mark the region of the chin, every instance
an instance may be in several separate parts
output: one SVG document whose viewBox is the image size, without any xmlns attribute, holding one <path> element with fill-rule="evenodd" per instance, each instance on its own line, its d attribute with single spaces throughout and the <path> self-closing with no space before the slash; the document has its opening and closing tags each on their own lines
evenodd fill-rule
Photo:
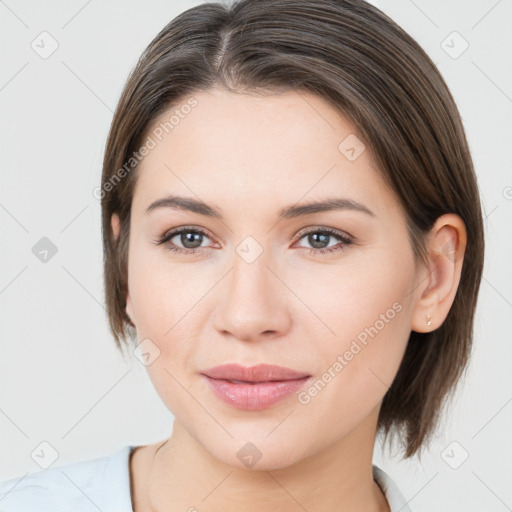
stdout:
<svg viewBox="0 0 512 512">
<path fill-rule="evenodd" d="M 274 439 L 270 439 L 274 434 L 267 437 L 269 431 L 265 430 L 260 436 L 247 436 L 242 439 L 235 437 L 227 439 L 225 443 L 219 443 L 219 437 L 211 439 L 212 445 L 210 446 L 208 442 L 203 443 L 203 447 L 216 459 L 230 466 L 240 469 L 252 471 L 259 471 L 283 469 L 298 462 L 307 456 L 305 453 L 298 453 L 296 450 L 297 443 L 292 438 L 283 431 L 284 437 L 275 436 Z M 305 446 L 304 439 L 301 439 L 300 445 Z"/>
</svg>

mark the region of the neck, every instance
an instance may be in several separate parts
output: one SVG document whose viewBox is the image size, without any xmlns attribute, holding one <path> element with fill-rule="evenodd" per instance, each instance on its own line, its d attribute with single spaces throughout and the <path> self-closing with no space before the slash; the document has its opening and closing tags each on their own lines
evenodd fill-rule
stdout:
<svg viewBox="0 0 512 512">
<path fill-rule="evenodd" d="M 211 455 L 179 422 L 175 421 L 171 437 L 166 442 L 153 445 L 145 461 L 145 470 L 138 472 L 142 481 L 138 495 L 136 512 L 149 510 L 157 512 L 166 511 L 222 510 L 226 512 L 243 510 L 249 512 L 272 510 L 279 512 L 300 511 L 342 511 L 386 512 L 390 510 L 385 497 L 373 478 L 372 463 L 376 421 L 362 423 L 340 440 L 326 449 L 285 467 L 269 469 L 262 464 L 257 464 L 251 469 L 241 468 L 226 464 Z"/>
</svg>

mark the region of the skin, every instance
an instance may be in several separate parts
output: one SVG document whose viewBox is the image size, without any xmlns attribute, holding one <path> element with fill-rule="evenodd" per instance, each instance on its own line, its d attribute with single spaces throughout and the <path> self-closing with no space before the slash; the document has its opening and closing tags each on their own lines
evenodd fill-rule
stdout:
<svg viewBox="0 0 512 512">
<path fill-rule="evenodd" d="M 372 460 L 378 415 L 382 400 L 399 367 L 411 330 L 426 332 L 440 326 L 448 314 L 458 286 L 466 238 L 464 223 L 452 213 L 438 218 L 428 240 L 429 268 L 415 267 L 404 214 L 377 172 L 368 149 L 352 162 L 337 147 L 350 134 L 359 134 L 355 127 L 320 97 L 296 91 L 265 96 L 214 89 L 193 95 L 199 103 L 142 161 L 132 203 L 129 250 L 127 312 L 136 327 L 139 341 L 149 338 L 161 353 L 146 369 L 161 399 L 175 417 L 170 439 L 136 449 L 131 459 L 132 495 L 135 512 L 188 510 L 215 511 L 389 511 L 388 503 L 372 476 Z M 200 371 L 216 365 L 234 361 L 249 367 L 262 362 L 281 365 L 312 374 L 317 380 L 351 345 L 356 336 L 377 321 L 396 302 L 402 308 L 308 404 L 300 404 L 295 394 L 263 411 L 240 411 L 214 397 Z M 334 210 L 292 219 L 278 219 L 280 208 L 335 196 L 359 201 L 376 214 L 372 216 L 355 210 Z M 145 214 L 150 203 L 171 194 L 199 199 L 222 210 L 222 220 L 179 209 L 161 208 Z M 196 255 L 171 253 L 168 246 L 196 247 L 179 234 L 160 246 L 153 242 L 180 225 L 208 232 L 198 242 L 205 251 Z M 314 248 L 343 246 L 336 236 L 324 238 L 322 246 L 300 231 L 328 227 L 352 237 L 353 243 L 329 254 L 311 253 Z M 264 252 L 249 264 L 235 250 L 246 236 L 254 237 Z M 247 442 L 253 443 L 263 456 L 252 468 L 245 467 L 236 454 Z M 118 236 L 119 218 L 112 216 L 113 235 Z M 170 117 L 167 112 L 154 122 L 151 129 Z"/>
</svg>

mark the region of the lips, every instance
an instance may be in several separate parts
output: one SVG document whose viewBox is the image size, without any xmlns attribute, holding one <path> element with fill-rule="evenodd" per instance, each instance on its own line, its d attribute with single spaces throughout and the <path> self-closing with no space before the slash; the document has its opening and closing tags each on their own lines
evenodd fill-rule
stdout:
<svg viewBox="0 0 512 512">
<path fill-rule="evenodd" d="M 284 367 L 274 365 L 262 364 L 251 367 L 246 367 L 236 364 L 226 364 L 205 370 L 202 374 L 214 395 L 224 402 L 238 409 L 249 411 L 260 411 L 271 407 L 281 401 L 300 391 L 312 377 L 310 374 Z"/>
<path fill-rule="evenodd" d="M 210 368 L 202 372 L 202 374 L 214 379 L 230 381 L 234 383 L 256 383 L 295 380 L 310 376 L 310 374 L 285 367 L 275 365 L 261 364 L 251 367 L 247 367 L 237 364 L 226 364 Z"/>
</svg>

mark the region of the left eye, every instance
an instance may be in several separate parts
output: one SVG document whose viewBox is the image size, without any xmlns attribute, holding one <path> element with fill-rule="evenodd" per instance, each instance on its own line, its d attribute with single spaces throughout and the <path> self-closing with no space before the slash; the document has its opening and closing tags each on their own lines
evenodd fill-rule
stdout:
<svg viewBox="0 0 512 512">
<path fill-rule="evenodd" d="M 154 242 L 157 245 L 166 244 L 168 250 L 176 253 L 189 254 L 197 254 L 204 251 L 207 247 L 201 247 L 203 237 L 209 238 L 206 232 L 200 229 L 194 229 L 183 227 L 171 231 L 165 234 L 158 240 Z M 323 228 L 301 233 L 297 240 L 301 240 L 307 237 L 309 243 L 315 247 L 310 248 L 310 253 L 314 254 L 319 253 L 321 254 L 344 249 L 353 242 L 351 238 L 339 232 L 327 228 Z M 173 243 L 167 243 L 179 236 L 179 242 L 185 246 L 181 247 Z M 339 242 L 333 246 L 328 246 L 328 239 L 336 238 Z M 321 246 L 327 243 L 327 247 L 317 247 Z"/>
<path fill-rule="evenodd" d="M 312 230 L 305 233 L 302 233 L 298 240 L 307 237 L 309 243 L 315 246 L 310 249 L 310 253 L 325 253 L 339 250 L 343 250 L 349 245 L 353 243 L 352 239 L 345 235 L 330 229 L 325 228 Z M 333 246 L 320 247 L 315 247 L 329 242 L 326 241 L 333 238 L 339 239 L 339 243 Z"/>
</svg>

